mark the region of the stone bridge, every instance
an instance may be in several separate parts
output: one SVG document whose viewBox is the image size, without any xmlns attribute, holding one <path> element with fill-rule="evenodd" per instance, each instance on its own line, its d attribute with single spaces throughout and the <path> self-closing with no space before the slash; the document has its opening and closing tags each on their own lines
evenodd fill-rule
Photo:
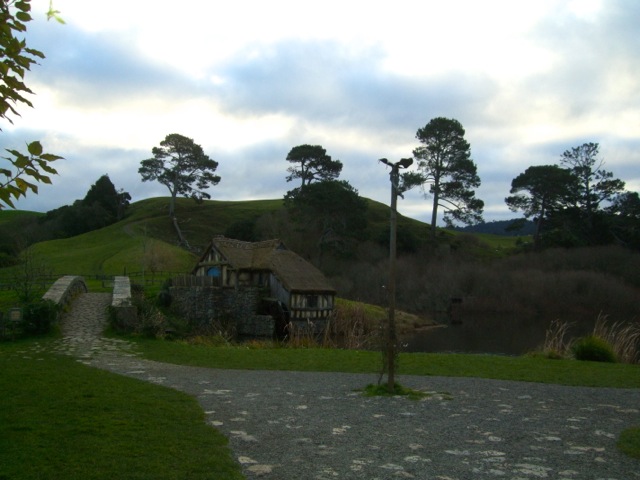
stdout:
<svg viewBox="0 0 640 480">
<path fill-rule="evenodd" d="M 43 300 L 49 300 L 60 306 L 63 310 L 68 308 L 71 303 L 78 295 L 89 292 L 83 276 L 66 275 L 58 279 L 43 296 Z M 111 307 L 118 321 L 126 323 L 135 320 L 136 310 L 131 301 L 131 287 L 129 277 L 123 276 L 115 276 L 111 303 Z"/>
</svg>

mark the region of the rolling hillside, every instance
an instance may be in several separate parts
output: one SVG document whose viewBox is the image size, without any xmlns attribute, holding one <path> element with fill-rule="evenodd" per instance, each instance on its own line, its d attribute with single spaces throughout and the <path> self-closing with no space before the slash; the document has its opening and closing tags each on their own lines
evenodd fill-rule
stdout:
<svg viewBox="0 0 640 480">
<path fill-rule="evenodd" d="M 465 325 L 503 317 L 531 328 L 559 318 L 568 321 L 581 321 L 582 326 L 600 317 L 622 322 L 637 317 L 639 254 L 616 246 L 553 250 L 513 255 L 518 239 L 511 237 L 439 230 L 435 244 L 429 240 L 427 224 L 401 216 L 399 220 L 399 243 L 405 250 L 399 253 L 397 283 L 397 307 L 425 318 L 438 319 L 442 312 L 447 312 L 451 298 L 464 298 L 459 314 L 465 316 Z M 168 198 L 152 198 L 132 204 L 125 219 L 108 227 L 71 238 L 35 243 L 32 252 L 52 275 L 73 274 L 88 276 L 130 274 L 134 282 L 148 285 L 152 292 L 159 289 L 163 278 L 191 271 L 202 248 L 207 245 L 213 235 L 226 234 L 236 226 L 251 226 L 256 239 L 280 238 L 291 249 L 309 260 L 325 273 L 342 298 L 382 306 L 387 302 L 385 287 L 388 277 L 388 232 L 389 210 L 385 204 L 369 201 L 366 236 L 346 256 L 318 250 L 318 237 L 299 230 L 289 219 L 280 199 L 242 202 L 208 201 L 198 205 L 191 200 L 178 200 L 176 213 L 180 226 L 192 249 L 188 250 L 180 246 L 171 220 L 167 214 Z M 22 214 L 12 211 L 8 220 L 0 211 L 0 227 L 18 225 Z M 0 268 L 0 283 L 10 283 L 19 267 Z M 132 275 L 144 272 L 144 280 Z M 151 286 L 148 281 L 150 277 L 157 281 Z"/>
<path fill-rule="evenodd" d="M 225 234 L 236 225 L 250 224 L 255 226 L 260 239 L 281 238 L 293 249 L 304 249 L 304 243 L 296 239 L 296 230 L 287 217 L 281 199 L 246 201 L 208 201 L 198 204 L 189 199 L 177 199 L 176 214 L 180 227 L 190 247 L 190 251 L 178 245 L 178 237 L 171 220 L 167 214 L 168 198 L 160 197 L 135 202 L 131 205 L 125 219 L 108 227 L 70 238 L 41 242 L 34 245 L 34 252 L 46 261 L 47 267 L 55 274 L 111 275 L 146 270 L 184 272 L 191 270 L 199 252 L 209 243 L 212 236 Z M 453 231 L 441 230 L 437 241 L 454 249 L 465 249 L 474 255 L 485 257 L 501 256 L 515 248 L 515 239 L 497 236 L 461 234 Z M 389 207 L 368 199 L 367 228 L 366 235 L 370 242 L 384 246 L 388 238 Z M 418 249 L 429 243 L 427 224 L 399 215 L 398 228 L 399 247 L 406 243 L 409 248 Z M 1 211 L 0 225 L 11 225 L 25 216 L 39 215 L 32 212 Z M 0 277 L 10 273 L 10 269 L 0 269 Z M 299 252 L 310 258 L 309 252 Z"/>
</svg>

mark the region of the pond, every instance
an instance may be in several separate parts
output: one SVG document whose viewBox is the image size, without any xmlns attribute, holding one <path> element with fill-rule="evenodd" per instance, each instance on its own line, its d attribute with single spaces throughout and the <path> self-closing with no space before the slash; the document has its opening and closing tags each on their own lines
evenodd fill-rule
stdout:
<svg viewBox="0 0 640 480">
<path fill-rule="evenodd" d="M 519 319 L 511 315 L 492 314 L 488 315 L 468 317 L 458 324 L 449 324 L 439 327 L 420 330 L 407 335 L 400 336 L 401 350 L 405 352 L 427 352 L 431 353 L 444 352 L 520 355 L 533 351 L 542 345 L 545 339 L 546 331 L 551 322 L 538 319 L 526 318 Z M 571 337 L 583 335 L 593 329 L 593 322 L 578 325 L 574 325 L 570 332 Z"/>
</svg>

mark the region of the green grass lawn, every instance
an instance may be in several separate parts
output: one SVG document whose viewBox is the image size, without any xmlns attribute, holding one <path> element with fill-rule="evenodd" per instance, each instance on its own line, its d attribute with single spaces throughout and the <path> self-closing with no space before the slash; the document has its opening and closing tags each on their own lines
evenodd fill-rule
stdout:
<svg viewBox="0 0 640 480">
<path fill-rule="evenodd" d="M 31 342 L 0 343 L 0 480 L 57 479 L 63 480 L 120 479 L 239 479 L 244 478 L 231 456 L 225 437 L 204 423 L 204 414 L 194 398 L 180 392 L 84 366 L 70 358 L 46 354 L 30 355 L 19 352 L 28 348 Z"/>
<path fill-rule="evenodd" d="M 622 433 L 617 444 L 619 449 L 626 454 L 634 458 L 640 459 L 640 426 L 635 428 L 631 428 L 624 431 Z"/>
<path fill-rule="evenodd" d="M 611 364 L 570 360 L 552 360 L 540 357 L 514 357 L 487 355 L 405 353 L 399 355 L 399 374 L 410 375 L 474 377 L 580 386 L 630 388 L 640 388 L 640 365 Z M 380 352 L 315 348 L 303 349 L 281 348 L 251 348 L 240 346 L 221 346 L 193 345 L 185 343 L 134 338 L 145 357 L 154 360 L 186 365 L 221 368 L 311 371 L 328 371 L 377 374 L 380 368 L 381 356 Z"/>
</svg>

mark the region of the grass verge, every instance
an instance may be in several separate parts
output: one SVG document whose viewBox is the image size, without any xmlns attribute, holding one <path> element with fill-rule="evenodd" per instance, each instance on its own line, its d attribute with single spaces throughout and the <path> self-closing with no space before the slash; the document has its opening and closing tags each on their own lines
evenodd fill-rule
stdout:
<svg viewBox="0 0 640 480">
<path fill-rule="evenodd" d="M 205 424 L 203 413 L 195 399 L 179 392 L 84 366 L 69 358 L 45 354 L 27 354 L 30 343 L 18 342 L 10 344 L 0 344 L 0 421 L 0 479 L 24 480 L 37 479 L 112 479 L 116 478 L 165 480 L 180 479 L 243 479 L 239 468 L 232 458 L 224 436 Z"/>
<path fill-rule="evenodd" d="M 389 388 L 387 384 L 370 384 L 365 387 L 363 391 L 364 396 L 372 397 L 377 396 L 404 396 L 412 400 L 419 400 L 427 397 L 431 394 L 428 393 L 408 388 L 403 386 L 396 382 L 392 392 Z"/>
<path fill-rule="evenodd" d="M 627 388 L 640 388 L 640 365 L 614 364 L 568 360 L 554 360 L 533 356 L 513 357 L 486 355 L 405 353 L 399 356 L 399 374 L 406 375 L 473 377 L 579 386 Z M 177 364 L 217 368 L 311 371 L 327 371 L 376 374 L 380 371 L 381 353 L 373 351 L 312 348 L 306 349 L 274 348 L 249 348 L 241 346 L 221 346 L 191 345 L 186 343 L 134 338 L 144 356 L 149 359 Z"/>
<path fill-rule="evenodd" d="M 640 427 L 628 429 L 622 432 L 618 441 L 617 445 L 620 450 L 627 455 L 636 459 L 640 459 Z"/>
</svg>

